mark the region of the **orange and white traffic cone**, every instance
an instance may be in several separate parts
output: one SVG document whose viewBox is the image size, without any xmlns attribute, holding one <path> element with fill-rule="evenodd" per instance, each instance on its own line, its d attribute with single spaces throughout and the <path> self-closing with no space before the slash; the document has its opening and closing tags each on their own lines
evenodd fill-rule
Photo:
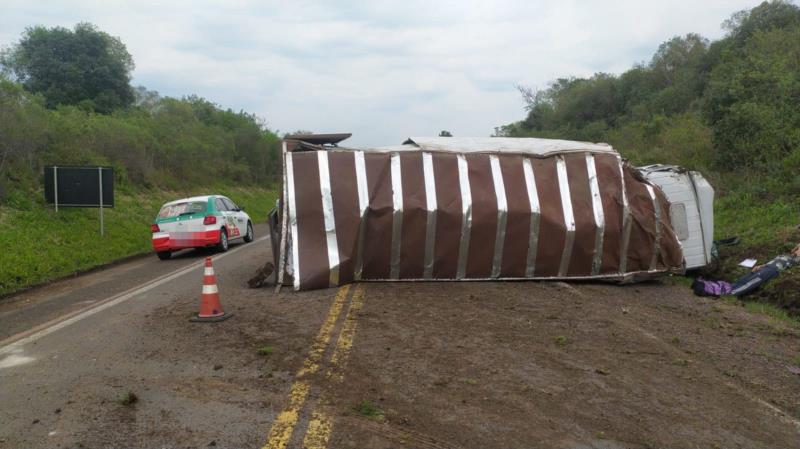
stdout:
<svg viewBox="0 0 800 449">
<path fill-rule="evenodd" d="M 218 289 L 216 284 L 216 280 L 211 257 L 207 257 L 205 260 L 203 285 L 200 304 L 200 311 L 197 317 L 193 317 L 190 321 L 197 322 L 213 322 L 222 321 L 233 315 L 231 314 L 226 314 L 222 309 L 220 302 Z"/>
</svg>

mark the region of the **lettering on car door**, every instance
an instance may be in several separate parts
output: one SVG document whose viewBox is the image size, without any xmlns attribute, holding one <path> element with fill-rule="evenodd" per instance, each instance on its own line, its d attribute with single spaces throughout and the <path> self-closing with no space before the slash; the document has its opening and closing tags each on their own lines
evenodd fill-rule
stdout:
<svg viewBox="0 0 800 449">
<path fill-rule="evenodd" d="M 244 215 L 241 211 L 239 207 L 228 198 L 222 198 L 232 218 L 233 223 L 236 228 L 236 233 L 232 236 L 237 237 L 241 236 L 243 232 L 246 232 L 246 222 L 244 219 Z"/>
<path fill-rule="evenodd" d="M 222 198 L 215 198 L 215 206 L 222 216 L 222 220 L 224 224 L 228 234 L 228 238 L 234 238 L 239 236 L 239 231 L 235 219 L 234 212 L 228 210 L 228 207 Z"/>
</svg>

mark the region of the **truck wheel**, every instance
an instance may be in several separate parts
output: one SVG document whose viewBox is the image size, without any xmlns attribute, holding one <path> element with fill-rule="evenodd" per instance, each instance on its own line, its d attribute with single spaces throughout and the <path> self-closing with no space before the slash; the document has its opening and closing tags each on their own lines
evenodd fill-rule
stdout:
<svg viewBox="0 0 800 449">
<path fill-rule="evenodd" d="M 226 231 L 224 228 L 220 229 L 220 235 L 219 242 L 217 245 L 217 249 L 221 252 L 225 252 L 228 250 L 229 246 L 228 236 Z"/>
<path fill-rule="evenodd" d="M 169 260 L 171 257 L 171 252 L 169 251 L 160 251 L 162 252 L 157 252 L 157 255 L 160 260 Z"/>
</svg>

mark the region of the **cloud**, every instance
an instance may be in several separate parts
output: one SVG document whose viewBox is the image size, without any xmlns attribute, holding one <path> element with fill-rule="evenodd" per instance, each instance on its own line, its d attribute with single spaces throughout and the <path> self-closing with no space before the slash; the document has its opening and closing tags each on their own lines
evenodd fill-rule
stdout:
<svg viewBox="0 0 800 449">
<path fill-rule="evenodd" d="M 14 43 L 27 25 L 68 26 L 86 20 L 124 41 L 135 60 L 134 82 L 173 97 L 196 93 L 226 107 L 258 113 L 275 130 L 309 129 L 320 132 L 351 131 L 353 145 L 394 145 L 410 135 L 433 135 L 445 128 L 460 136 L 488 136 L 494 127 L 521 119 L 524 113 L 515 83 L 541 87 L 559 76 L 587 76 L 599 71 L 619 74 L 635 63 L 648 60 L 662 41 L 693 31 L 710 38 L 721 37 L 720 23 L 735 11 L 756 5 L 751 1 L 729 0 L 650 2 L 625 0 L 613 2 L 573 1 L 382 1 L 282 2 L 246 1 L 103 2 L 84 0 L 68 2 L 38 2 L 2 0 L 4 13 L 0 19 L 0 45 Z"/>
</svg>

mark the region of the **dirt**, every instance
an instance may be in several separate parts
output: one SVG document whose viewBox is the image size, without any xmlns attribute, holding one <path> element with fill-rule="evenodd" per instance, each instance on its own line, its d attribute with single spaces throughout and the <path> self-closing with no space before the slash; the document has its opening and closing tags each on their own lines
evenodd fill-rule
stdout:
<svg viewBox="0 0 800 449">
<path fill-rule="evenodd" d="M 688 296 L 685 288 L 653 284 L 621 288 L 608 285 L 545 283 L 463 284 L 370 284 L 351 361 L 344 377 L 347 388 L 332 387 L 331 412 L 341 417 L 341 427 L 334 432 L 330 447 L 800 447 L 800 377 L 786 369 L 798 350 L 799 329 L 746 313 L 740 307 Z M 369 400 L 383 411 L 381 423 L 355 412 L 354 405 Z"/>
</svg>

